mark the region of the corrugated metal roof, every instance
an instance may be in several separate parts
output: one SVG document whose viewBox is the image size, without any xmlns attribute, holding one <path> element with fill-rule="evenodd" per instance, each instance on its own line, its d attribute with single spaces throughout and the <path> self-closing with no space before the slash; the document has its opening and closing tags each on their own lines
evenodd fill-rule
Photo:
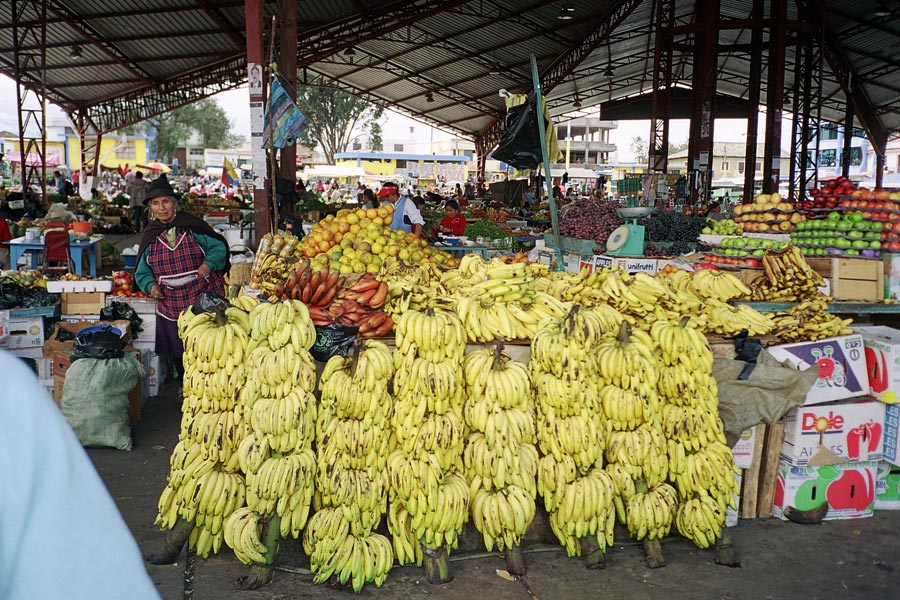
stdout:
<svg viewBox="0 0 900 600">
<path fill-rule="evenodd" d="M 535 54 L 542 69 L 579 48 L 585 36 L 610 22 L 610 12 L 628 1 L 580 0 L 564 3 L 552 0 L 306 0 L 298 3 L 300 65 L 339 87 L 471 136 L 502 114 L 504 104 L 497 94 L 498 89 L 523 90 L 530 86 L 529 54 Z M 52 4 L 47 29 L 48 46 L 46 79 L 51 98 L 69 108 L 103 102 L 115 109 L 116 95 L 143 89 L 152 95 L 165 82 L 180 80 L 179 85 L 191 85 L 184 72 L 203 71 L 245 52 L 243 0 L 139 0 L 60 0 Z M 642 0 L 547 96 L 554 115 L 571 110 L 576 92 L 584 107 L 651 91 L 656 0 Z M 875 16 L 879 0 L 825 0 L 828 25 L 873 107 L 873 118 L 888 131 L 900 131 L 900 9 L 885 17 Z M 746 98 L 751 30 L 738 28 L 720 31 L 719 92 Z M 824 119 L 843 121 L 844 91 L 827 63 L 821 85 Z M 0 72 L 13 73 L 11 16 L 0 12 Z M 752 5 L 744 0 L 721 0 L 720 19 L 750 19 Z M 676 52 L 674 80 L 689 85 L 693 60 L 688 53 Z M 695 2 L 675 2 L 676 26 L 695 22 Z M 788 44 L 785 89 L 793 87 L 796 46 Z M 796 7 L 816 0 L 797 0 L 787 6 L 791 21 L 809 13 Z M 225 85 L 234 85 L 245 77 L 243 63 L 237 62 Z M 575 8 L 575 19 L 556 19 L 565 3 Z M 266 0 L 266 15 L 277 14 L 277 1 Z M 27 3 L 23 15 L 32 21 L 38 16 Z M 356 47 L 352 61 L 342 54 L 349 47 Z M 80 60 L 70 55 L 76 46 L 82 50 Z M 616 74 L 611 78 L 602 75 L 610 66 Z M 435 102 L 424 99 L 431 90 Z M 498 63 L 501 74 L 490 73 Z M 32 72 L 25 81 L 38 80 Z"/>
</svg>

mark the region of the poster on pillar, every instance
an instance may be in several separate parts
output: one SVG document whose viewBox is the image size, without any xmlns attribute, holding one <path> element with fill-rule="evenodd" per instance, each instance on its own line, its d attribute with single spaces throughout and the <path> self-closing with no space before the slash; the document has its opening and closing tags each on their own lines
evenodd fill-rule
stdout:
<svg viewBox="0 0 900 600">
<path fill-rule="evenodd" d="M 255 188 L 259 189 L 263 189 L 267 168 L 267 158 L 266 151 L 263 145 L 264 113 L 264 109 L 263 102 L 250 102 L 251 136 L 252 159 L 253 175 L 253 183 Z"/>
<path fill-rule="evenodd" d="M 248 85 L 251 98 L 263 96 L 263 70 L 261 65 L 256 63 L 248 63 Z"/>
</svg>

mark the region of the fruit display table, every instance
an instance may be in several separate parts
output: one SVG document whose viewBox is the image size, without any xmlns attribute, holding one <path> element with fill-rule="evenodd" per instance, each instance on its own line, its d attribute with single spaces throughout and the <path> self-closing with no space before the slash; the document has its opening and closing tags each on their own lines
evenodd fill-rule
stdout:
<svg viewBox="0 0 900 600">
<path fill-rule="evenodd" d="M 75 272 L 78 276 L 82 276 L 82 256 L 84 252 L 88 252 L 90 259 L 90 276 L 95 279 L 97 275 L 97 267 L 100 260 L 100 244 L 102 237 L 92 238 L 82 241 L 70 241 L 71 256 L 75 266 Z M 31 251 L 30 269 L 38 269 L 38 254 L 44 250 L 44 244 L 39 239 L 26 241 L 24 237 L 9 240 L 11 259 L 11 265 L 17 265 L 18 261 L 26 251 Z"/>
<path fill-rule="evenodd" d="M 836 302 L 828 304 L 828 312 L 834 314 L 859 315 L 865 315 L 888 314 L 893 315 L 900 314 L 900 303 L 852 302 Z M 796 303 L 776 302 L 736 302 L 735 304 L 745 304 L 761 312 L 781 312 L 787 310 Z"/>
<path fill-rule="evenodd" d="M 456 246 L 439 244 L 435 244 L 434 247 L 439 250 L 447 252 L 458 258 L 468 253 L 480 253 L 483 260 L 488 260 L 488 254 L 489 247 L 480 245 L 472 246 Z"/>
</svg>

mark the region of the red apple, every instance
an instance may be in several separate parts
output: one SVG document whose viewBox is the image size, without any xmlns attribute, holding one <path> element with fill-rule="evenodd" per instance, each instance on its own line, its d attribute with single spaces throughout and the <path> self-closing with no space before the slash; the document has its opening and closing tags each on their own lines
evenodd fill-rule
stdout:
<svg viewBox="0 0 900 600">
<path fill-rule="evenodd" d="M 888 250 L 893 253 L 894 252 L 900 252 L 900 241 L 891 241 L 888 245 Z"/>
</svg>

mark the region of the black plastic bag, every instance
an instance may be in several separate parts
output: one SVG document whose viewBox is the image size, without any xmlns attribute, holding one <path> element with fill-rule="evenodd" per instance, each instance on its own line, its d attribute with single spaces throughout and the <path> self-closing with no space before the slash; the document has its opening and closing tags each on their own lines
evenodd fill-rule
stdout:
<svg viewBox="0 0 900 600">
<path fill-rule="evenodd" d="M 223 296 L 210 292 L 204 292 L 196 302 L 192 306 L 192 311 L 194 314 L 198 314 L 206 312 L 215 312 L 217 308 L 220 304 L 224 304 L 226 308 L 231 306 L 230 302 Z"/>
<path fill-rule="evenodd" d="M 12 283 L 0 283 L 0 309 L 9 309 L 19 306 L 19 292 L 20 286 Z"/>
<path fill-rule="evenodd" d="M 126 344 L 118 330 L 108 325 L 87 328 L 76 335 L 73 350 L 71 356 L 72 361 L 84 358 L 99 359 L 103 360 L 107 359 L 122 358 L 124 354 L 123 350 Z"/>
<path fill-rule="evenodd" d="M 748 331 L 744 328 L 735 339 L 736 358 L 747 363 L 738 377 L 738 380 L 747 380 L 755 368 L 759 354 L 762 349 L 762 345 L 758 341 L 750 339 Z"/>
<path fill-rule="evenodd" d="M 359 327 L 335 324 L 323 326 L 316 326 L 316 341 L 310 352 L 315 360 L 322 362 L 328 361 L 331 357 L 339 355 L 347 357 L 357 337 Z"/>
<path fill-rule="evenodd" d="M 31 287 L 29 288 L 22 288 L 19 295 L 21 306 L 34 308 L 39 307 L 49 307 L 55 305 L 58 299 L 58 295 L 47 292 L 46 288 L 38 287 Z"/>
<path fill-rule="evenodd" d="M 131 325 L 131 331 L 136 338 L 143 329 L 142 325 L 143 320 L 140 316 L 130 305 L 120 302 L 113 301 L 110 305 L 101 309 L 100 316 L 100 321 L 107 321 L 128 320 Z"/>
<path fill-rule="evenodd" d="M 540 141 L 540 131 L 537 118 L 537 105 L 535 93 L 531 92 L 524 103 L 510 108 L 507 113 L 504 132 L 501 137 L 498 148 L 492 154 L 493 158 L 507 163 L 518 169 L 535 169 L 542 161 L 542 151 Z"/>
</svg>

